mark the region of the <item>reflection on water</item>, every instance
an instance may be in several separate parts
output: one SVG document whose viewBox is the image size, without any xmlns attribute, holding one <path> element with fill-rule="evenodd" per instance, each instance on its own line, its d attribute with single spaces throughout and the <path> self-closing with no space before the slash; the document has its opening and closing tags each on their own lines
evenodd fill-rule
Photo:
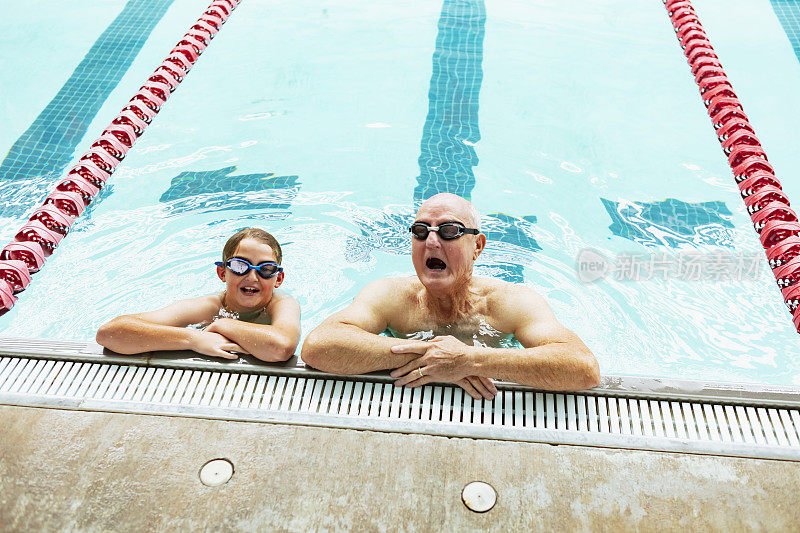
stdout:
<svg viewBox="0 0 800 533">
<path fill-rule="evenodd" d="M 521 346 L 513 335 L 501 332 L 489 324 L 483 315 L 477 315 L 458 324 L 448 324 L 430 329 L 404 333 L 388 328 L 387 333 L 392 337 L 418 341 L 431 341 L 437 337 L 451 336 L 468 345 L 496 348 L 517 348 Z"/>
<path fill-rule="evenodd" d="M 501 213 L 493 213 L 482 219 L 482 231 L 487 237 L 487 246 L 476 266 L 476 273 L 500 278 L 513 283 L 524 283 L 523 273 L 525 265 L 529 265 L 536 261 L 533 254 L 542 250 L 534 236 L 535 231 L 534 224 L 537 220 L 535 216 L 524 216 L 520 218 Z"/>
<path fill-rule="evenodd" d="M 677 247 L 683 244 L 733 246 L 732 230 L 734 226 L 731 220 L 732 214 L 724 203 L 720 201 L 689 203 L 670 198 L 656 202 L 616 202 L 600 198 L 612 220 L 609 229 L 616 235 L 649 246 L 662 245 Z"/>
<path fill-rule="evenodd" d="M 345 256 L 349 263 L 366 262 L 372 260 L 372 252 L 378 250 L 396 255 L 410 255 L 410 239 L 411 235 L 408 228 L 414 221 L 414 213 L 411 206 L 387 206 L 382 210 L 370 208 L 353 206 L 355 209 L 337 213 L 338 216 L 355 224 L 359 230 L 358 235 L 348 235 L 346 243 Z"/>
<path fill-rule="evenodd" d="M 170 186 L 160 197 L 160 202 L 167 204 L 167 211 L 174 215 L 190 212 L 204 212 L 240 209 L 255 209 L 288 210 L 299 189 L 298 176 L 277 176 L 273 173 L 261 173 L 234 175 L 237 166 L 229 166 L 218 170 L 183 172 L 172 179 Z"/>
<path fill-rule="evenodd" d="M 30 215 L 43 204 L 45 198 L 53 189 L 53 177 L 49 175 L 17 180 L 10 182 L 0 182 L 0 226 L 1 230 L 0 234 L 3 244 L 13 239 L 15 233 L 22 225 L 26 223 Z M 112 194 L 115 188 L 114 184 L 108 183 L 101 189 L 70 229 L 71 233 L 82 231 L 91 226 L 94 213 L 100 204 Z"/>
</svg>

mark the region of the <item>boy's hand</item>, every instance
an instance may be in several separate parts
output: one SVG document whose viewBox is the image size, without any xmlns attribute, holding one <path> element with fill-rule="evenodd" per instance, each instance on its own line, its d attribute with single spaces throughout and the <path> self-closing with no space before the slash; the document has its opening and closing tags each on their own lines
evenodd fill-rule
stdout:
<svg viewBox="0 0 800 533">
<path fill-rule="evenodd" d="M 228 318 L 217 318 L 207 326 L 202 331 L 216 333 L 225 336 L 226 332 L 226 325 L 230 323 L 234 323 L 238 321 Z"/>
<path fill-rule="evenodd" d="M 205 330 L 203 331 L 197 331 L 192 340 L 192 350 L 202 354 L 228 359 L 236 359 L 239 357 L 233 352 L 240 353 L 248 353 L 245 349 L 218 333 Z"/>
</svg>

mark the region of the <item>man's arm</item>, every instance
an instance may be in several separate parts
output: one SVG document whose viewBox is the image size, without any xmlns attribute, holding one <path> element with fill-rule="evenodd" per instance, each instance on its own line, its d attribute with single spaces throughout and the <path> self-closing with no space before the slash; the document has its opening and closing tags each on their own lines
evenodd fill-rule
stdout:
<svg viewBox="0 0 800 533">
<path fill-rule="evenodd" d="M 418 358 L 419 354 L 402 354 L 391 351 L 393 346 L 408 344 L 407 340 L 378 335 L 387 329 L 390 315 L 409 311 L 402 306 L 407 302 L 403 292 L 402 279 L 390 278 L 375 281 L 363 289 L 349 306 L 328 318 L 308 335 L 303 345 L 301 357 L 304 362 L 313 368 L 337 374 L 361 374 L 374 371 L 398 368 Z M 453 381 L 475 399 L 492 399 L 498 392 L 490 380 L 470 375 Z"/>
<path fill-rule="evenodd" d="M 378 370 L 391 369 L 404 365 L 417 356 L 392 353 L 391 347 L 409 341 L 378 335 L 387 329 L 390 314 L 402 291 L 400 279 L 387 278 L 375 281 L 366 286 L 346 308 L 330 316 L 307 336 L 302 347 L 301 358 L 307 365 L 320 370 L 337 374 L 361 374 Z"/>
<path fill-rule="evenodd" d="M 598 386 L 600 379 L 599 368 L 595 357 L 578 336 L 559 323 L 545 299 L 528 287 L 516 285 L 500 291 L 502 298 L 493 298 L 498 304 L 492 314 L 499 318 L 500 330 L 512 332 L 523 345 L 522 349 L 491 348 L 466 345 L 451 337 L 436 338 L 428 347 L 415 342 L 394 349 L 402 353 L 425 353 L 420 358 L 393 372 L 393 376 L 404 376 L 397 383 L 415 386 L 444 379 L 456 379 L 463 375 L 474 375 L 514 382 L 546 390 L 582 390 Z M 419 378 L 418 368 L 422 368 L 423 377 Z"/>
<path fill-rule="evenodd" d="M 271 325 L 256 324 L 225 318 L 215 320 L 205 331 L 219 333 L 244 348 L 249 353 L 261 360 L 270 362 L 285 361 L 293 356 L 300 338 L 300 310 L 299 305 L 293 297 L 283 294 L 275 293 L 266 310 L 271 319 Z"/>
<path fill-rule="evenodd" d="M 100 327 L 96 335 L 97 342 L 110 350 L 122 354 L 135 354 L 160 350 L 191 350 L 208 355 L 230 359 L 238 358 L 232 352 L 246 353 L 245 349 L 222 335 L 217 333 L 188 329 L 184 326 L 209 321 L 220 308 L 213 295 L 178 301 L 159 310 L 137 314 L 119 316 Z"/>
<path fill-rule="evenodd" d="M 579 337 L 556 321 L 529 327 L 515 334 L 525 348 L 519 349 L 477 349 L 472 362 L 473 374 L 491 376 L 496 379 L 514 382 L 546 390 L 583 390 L 593 388 L 600 383 L 599 367 L 594 356 Z"/>
</svg>

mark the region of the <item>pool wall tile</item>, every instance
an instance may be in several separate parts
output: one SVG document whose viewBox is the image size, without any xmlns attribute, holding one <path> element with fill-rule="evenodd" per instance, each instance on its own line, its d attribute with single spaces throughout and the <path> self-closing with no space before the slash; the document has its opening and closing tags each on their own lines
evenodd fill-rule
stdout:
<svg viewBox="0 0 800 533">
<path fill-rule="evenodd" d="M 420 172 L 414 192 L 415 201 L 424 200 L 438 193 L 450 192 L 469 199 L 475 184 L 473 168 L 479 163 L 474 145 L 481 139 L 478 124 L 479 95 L 483 76 L 482 66 L 486 11 L 483 1 L 469 0 L 445 0 L 440 16 L 429 91 L 429 110 L 423 129 L 419 162 Z"/>
<path fill-rule="evenodd" d="M 796 0 L 771 0 L 772 8 L 780 21 L 798 59 L 800 61 L 800 3 Z"/>
</svg>

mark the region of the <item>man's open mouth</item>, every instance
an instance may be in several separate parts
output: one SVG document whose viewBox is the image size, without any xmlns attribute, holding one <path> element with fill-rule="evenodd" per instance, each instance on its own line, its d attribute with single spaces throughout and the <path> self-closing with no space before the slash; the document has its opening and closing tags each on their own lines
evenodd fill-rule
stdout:
<svg viewBox="0 0 800 533">
<path fill-rule="evenodd" d="M 445 262 L 438 258 L 431 257 L 426 260 L 426 267 L 432 270 L 444 270 L 447 266 Z"/>
</svg>

